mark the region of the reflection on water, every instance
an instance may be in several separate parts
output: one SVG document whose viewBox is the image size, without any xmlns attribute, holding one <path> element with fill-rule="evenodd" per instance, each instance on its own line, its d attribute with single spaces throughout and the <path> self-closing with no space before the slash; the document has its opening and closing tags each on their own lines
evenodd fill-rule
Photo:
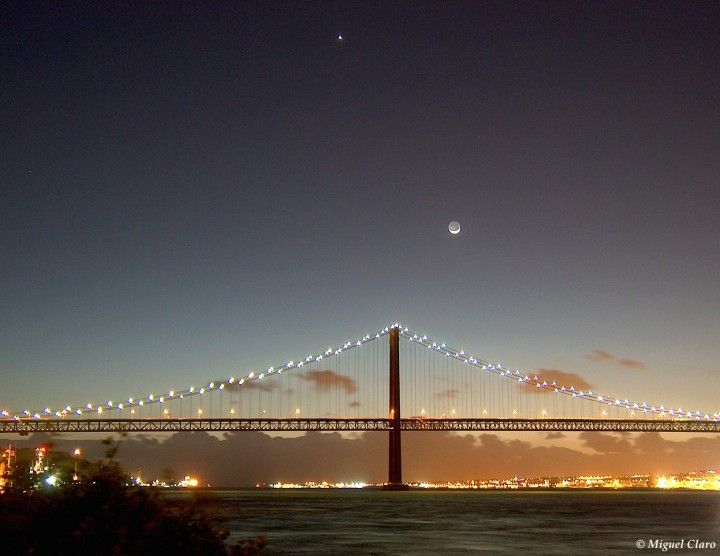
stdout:
<svg viewBox="0 0 720 556">
<path fill-rule="evenodd" d="M 720 543 L 720 492 L 605 491 L 601 492 L 437 492 L 327 491 L 236 490 L 207 492 L 208 506 L 226 521 L 232 540 L 263 534 L 268 538 L 267 554 L 303 553 L 308 554 L 455 554 L 472 552 L 507 553 L 575 554 L 610 550 L 637 553 L 636 541 L 654 539 L 672 540 L 697 538 Z"/>
</svg>

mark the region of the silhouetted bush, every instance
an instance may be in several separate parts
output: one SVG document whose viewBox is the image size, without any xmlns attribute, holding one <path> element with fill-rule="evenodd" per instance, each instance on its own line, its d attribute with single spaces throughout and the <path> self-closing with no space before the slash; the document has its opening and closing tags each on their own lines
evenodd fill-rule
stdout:
<svg viewBox="0 0 720 556">
<path fill-rule="evenodd" d="M 46 555 L 122 555 L 147 554 L 198 555 L 255 554 L 262 550 L 266 540 L 262 538 L 241 542 L 227 549 L 225 542 L 228 534 L 197 500 L 193 502 L 162 499 L 151 489 L 127 486 L 128 479 L 113 459 L 117 446 L 108 443 L 109 460 L 98 463 L 79 482 L 69 482 L 58 487 L 46 487 L 31 488 L 27 480 L 27 469 L 19 466 L 13 476 L 13 486 L 0 496 L 0 553 L 7 555 L 33 554 Z"/>
</svg>

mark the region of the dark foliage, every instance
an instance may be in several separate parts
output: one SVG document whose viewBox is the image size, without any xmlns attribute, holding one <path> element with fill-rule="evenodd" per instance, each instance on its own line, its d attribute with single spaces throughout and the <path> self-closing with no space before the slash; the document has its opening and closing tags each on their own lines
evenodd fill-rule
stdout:
<svg viewBox="0 0 720 556">
<path fill-rule="evenodd" d="M 266 542 L 261 538 L 240 543 L 228 549 L 224 543 L 228 534 L 197 500 L 193 502 L 166 499 L 151 489 L 127 486 L 127 479 L 113 458 L 95 465 L 79 482 L 69 482 L 58 488 L 31 487 L 27 479 L 27 470 L 19 466 L 14 475 L 13 486 L 0 496 L 0 538 L 2 542 L 1 554 L 12 555 L 28 554 L 51 555 L 141 555 L 147 554 L 198 555 L 257 554 Z M 108 452 L 110 459 L 114 456 L 117 446 L 109 445 Z"/>
</svg>

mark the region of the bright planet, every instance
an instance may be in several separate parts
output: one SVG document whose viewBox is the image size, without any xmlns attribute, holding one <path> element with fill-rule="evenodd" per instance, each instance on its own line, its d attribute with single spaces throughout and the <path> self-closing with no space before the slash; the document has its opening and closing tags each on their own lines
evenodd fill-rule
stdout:
<svg viewBox="0 0 720 556">
<path fill-rule="evenodd" d="M 461 230 L 461 227 L 458 221 L 453 221 L 449 223 L 448 228 L 449 232 L 454 235 L 458 234 Z"/>
</svg>

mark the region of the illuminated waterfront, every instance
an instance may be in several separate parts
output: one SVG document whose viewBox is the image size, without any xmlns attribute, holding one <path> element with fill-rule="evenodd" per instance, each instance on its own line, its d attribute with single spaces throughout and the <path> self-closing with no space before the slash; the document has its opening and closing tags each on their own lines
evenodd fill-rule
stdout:
<svg viewBox="0 0 720 556">
<path fill-rule="evenodd" d="M 711 490 L 720 491 L 720 476 L 712 470 L 655 476 L 639 474 L 624 476 L 600 475 L 588 475 L 569 477 L 552 477 L 496 479 L 438 482 L 425 481 L 408 483 L 413 489 L 476 490 L 560 489 L 670 489 Z M 281 482 L 255 485 L 259 488 L 282 489 L 339 489 L 382 488 L 384 483 L 344 482 L 335 483 L 326 481 L 318 482 L 301 482 L 303 483 Z"/>
</svg>

